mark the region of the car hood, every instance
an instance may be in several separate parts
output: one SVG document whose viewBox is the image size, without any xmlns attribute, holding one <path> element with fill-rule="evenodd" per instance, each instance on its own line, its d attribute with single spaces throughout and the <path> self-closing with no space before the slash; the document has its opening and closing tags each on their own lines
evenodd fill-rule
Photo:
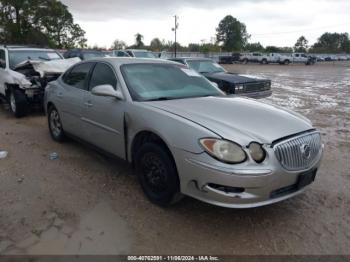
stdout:
<svg viewBox="0 0 350 262">
<path fill-rule="evenodd" d="M 263 79 L 257 78 L 259 77 L 241 75 L 225 72 L 221 72 L 223 73 L 219 73 L 207 74 L 208 73 L 202 74 L 206 77 L 211 80 L 217 80 L 226 81 L 232 83 L 241 83 L 258 82 L 256 81 L 261 82 L 269 81 L 270 80 Z"/>
<path fill-rule="evenodd" d="M 35 71 L 39 73 L 42 78 L 45 74 L 53 73 L 60 74 L 61 74 L 67 70 L 69 68 L 75 64 L 80 62 L 82 60 L 79 58 L 71 58 L 69 59 L 63 59 L 48 61 L 42 61 L 32 60 L 24 61 L 15 66 L 15 70 L 18 71 L 24 70 L 29 68 L 33 68 Z"/>
<path fill-rule="evenodd" d="M 182 117 L 206 128 L 223 138 L 242 144 L 247 146 L 250 142 L 254 141 L 270 145 L 273 141 L 308 130 L 313 129 L 311 122 L 303 116 L 291 111 L 287 111 L 275 106 L 255 101 L 255 100 L 237 97 L 206 97 L 202 98 L 195 98 L 174 100 L 146 102 L 148 105 Z"/>
</svg>

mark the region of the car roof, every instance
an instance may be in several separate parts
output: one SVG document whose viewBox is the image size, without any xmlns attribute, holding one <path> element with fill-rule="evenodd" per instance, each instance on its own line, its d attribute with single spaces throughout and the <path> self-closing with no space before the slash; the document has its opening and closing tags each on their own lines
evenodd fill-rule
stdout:
<svg viewBox="0 0 350 262">
<path fill-rule="evenodd" d="M 67 52 L 93 52 L 98 53 L 103 52 L 102 50 L 88 49 L 69 49 L 71 50 L 67 50 Z"/>
<path fill-rule="evenodd" d="M 169 58 L 169 60 L 186 60 L 201 61 L 213 61 L 212 59 L 208 58 L 192 57 L 178 57 L 176 58 Z"/>
<path fill-rule="evenodd" d="M 124 51 L 129 51 L 136 52 L 140 51 L 143 52 L 151 52 L 151 51 L 144 49 L 127 49 Z"/>
<path fill-rule="evenodd" d="M 31 51 L 56 51 L 56 50 L 49 48 L 38 48 L 34 47 L 18 46 L 13 46 L 1 45 L 0 48 L 5 48 L 9 50 L 13 50 L 26 51 L 30 50 Z"/>
<path fill-rule="evenodd" d="M 164 64 L 175 64 L 177 65 L 178 63 L 167 60 L 159 59 L 143 58 L 123 57 L 106 57 L 102 58 L 97 58 L 86 61 L 87 62 L 107 62 L 114 65 L 118 67 L 125 64 L 140 64 L 145 63 Z"/>
</svg>

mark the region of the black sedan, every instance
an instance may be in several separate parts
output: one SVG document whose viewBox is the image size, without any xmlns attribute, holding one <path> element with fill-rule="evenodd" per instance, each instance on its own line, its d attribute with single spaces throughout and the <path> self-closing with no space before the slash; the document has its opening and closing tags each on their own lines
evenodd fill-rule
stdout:
<svg viewBox="0 0 350 262">
<path fill-rule="evenodd" d="M 217 84 L 220 89 L 229 95 L 239 95 L 246 96 L 254 98 L 262 98 L 266 97 L 271 96 L 272 92 L 271 87 L 271 81 L 266 79 L 261 79 L 227 72 L 224 68 L 210 59 L 202 58 L 173 58 L 168 60 L 177 62 L 186 65 L 190 68 L 205 76 L 209 80 Z"/>
</svg>

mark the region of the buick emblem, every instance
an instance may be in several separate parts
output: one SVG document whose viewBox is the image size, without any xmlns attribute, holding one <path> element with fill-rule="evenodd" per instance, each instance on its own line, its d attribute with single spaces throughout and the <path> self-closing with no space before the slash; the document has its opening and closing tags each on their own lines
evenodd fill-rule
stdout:
<svg viewBox="0 0 350 262">
<path fill-rule="evenodd" d="M 308 160 L 310 158 L 311 154 L 311 148 L 308 144 L 304 144 L 300 146 L 301 153 L 303 157 L 303 158 Z"/>
</svg>

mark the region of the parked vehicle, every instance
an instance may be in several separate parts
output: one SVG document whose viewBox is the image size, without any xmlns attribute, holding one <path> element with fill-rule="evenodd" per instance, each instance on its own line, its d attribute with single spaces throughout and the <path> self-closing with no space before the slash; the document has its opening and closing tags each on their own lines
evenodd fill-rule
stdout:
<svg viewBox="0 0 350 262">
<path fill-rule="evenodd" d="M 73 58 L 77 57 L 81 59 L 82 60 L 88 60 L 101 57 L 105 57 L 109 56 L 107 54 L 103 52 L 98 50 L 80 49 L 71 49 L 73 50 L 69 50 L 63 54 L 64 58 Z"/>
<path fill-rule="evenodd" d="M 144 58 L 157 58 L 151 51 L 139 49 L 128 49 L 124 50 L 115 50 L 114 52 L 114 56 L 119 57 L 127 57 Z"/>
<path fill-rule="evenodd" d="M 130 54 L 127 53 L 126 50 L 113 50 L 112 52 L 112 56 L 117 57 L 131 57 Z"/>
<path fill-rule="evenodd" d="M 10 103 L 10 109 L 16 117 L 21 117 L 27 114 L 29 110 L 32 106 L 42 107 L 44 90 L 48 82 L 55 80 L 74 63 L 80 62 L 80 59 L 67 60 L 63 60 L 62 56 L 56 51 L 51 49 L 24 47 L 26 46 L 0 46 L 0 96 Z"/>
<path fill-rule="evenodd" d="M 236 62 L 239 62 L 241 59 L 241 54 L 239 53 L 232 53 L 232 55 L 230 56 L 219 56 L 219 64 L 232 64 Z"/>
<path fill-rule="evenodd" d="M 316 57 L 307 55 L 304 53 L 295 53 L 291 54 L 291 61 L 289 62 L 296 63 L 303 63 L 307 65 L 312 65 L 316 63 Z"/>
<path fill-rule="evenodd" d="M 267 55 L 260 53 L 257 52 L 253 53 L 246 53 L 242 54 L 240 58 L 241 62 L 245 64 L 250 63 L 258 63 L 267 64 L 269 59 Z"/>
<path fill-rule="evenodd" d="M 295 63 L 307 63 L 308 59 L 308 56 L 306 54 L 302 53 L 294 53 L 290 56 L 292 57 L 292 62 Z"/>
<path fill-rule="evenodd" d="M 272 204 L 292 197 L 300 193 L 314 181 L 321 160 L 323 148 L 320 134 L 305 117 L 291 111 L 287 111 L 275 106 L 239 97 L 228 97 L 197 72 L 170 61 L 149 59 L 103 58 L 80 63 L 72 67 L 56 81 L 49 84 L 45 93 L 45 104 L 51 136 L 55 141 L 63 141 L 66 134 L 92 144 L 100 149 L 127 161 L 135 166 L 138 177 L 145 194 L 152 202 L 162 206 L 167 206 L 181 199 L 181 195 L 187 195 L 215 205 L 233 208 L 247 208 Z"/>
<path fill-rule="evenodd" d="M 209 80 L 217 84 L 219 88 L 223 91 L 228 95 L 238 95 L 252 97 L 257 98 L 261 98 L 271 96 L 272 93 L 271 88 L 271 80 L 261 79 L 254 77 L 235 74 L 227 72 L 224 68 L 210 59 L 200 58 L 174 58 L 169 60 L 173 61 L 178 62 L 185 65 L 206 77 Z"/>
</svg>

